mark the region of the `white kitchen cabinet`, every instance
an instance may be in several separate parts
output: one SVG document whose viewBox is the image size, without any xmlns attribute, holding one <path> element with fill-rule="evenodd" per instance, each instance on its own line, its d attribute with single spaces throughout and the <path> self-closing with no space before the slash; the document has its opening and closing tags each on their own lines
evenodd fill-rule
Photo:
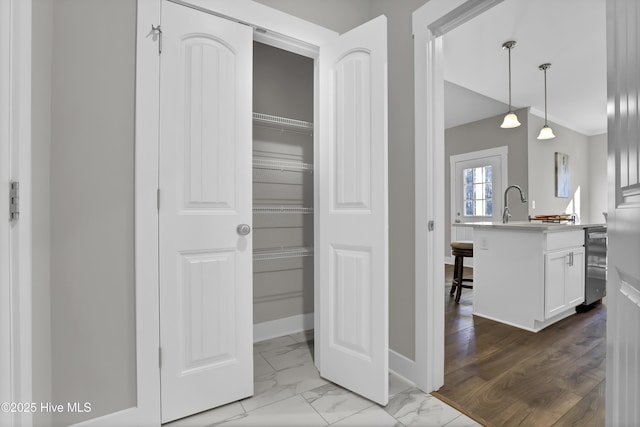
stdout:
<svg viewBox="0 0 640 427">
<path fill-rule="evenodd" d="M 473 298 L 474 314 L 530 331 L 536 332 L 575 313 L 574 308 L 584 300 L 584 267 L 585 259 L 583 226 L 577 225 L 514 222 L 506 224 L 498 223 L 473 223 L 474 233 L 474 294 Z"/>
<path fill-rule="evenodd" d="M 545 276 L 545 319 L 549 319 L 569 308 L 573 308 L 584 300 L 584 247 L 577 247 L 571 249 L 547 253 L 544 260 Z"/>
</svg>

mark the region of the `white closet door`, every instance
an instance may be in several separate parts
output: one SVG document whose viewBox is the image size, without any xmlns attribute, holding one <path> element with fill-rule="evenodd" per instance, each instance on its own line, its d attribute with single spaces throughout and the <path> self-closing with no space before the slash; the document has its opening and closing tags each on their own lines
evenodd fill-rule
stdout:
<svg viewBox="0 0 640 427">
<path fill-rule="evenodd" d="M 252 224 L 251 150 L 252 108 L 252 28 L 189 8 L 164 1 L 162 12 L 163 50 L 161 55 L 160 168 L 160 316 L 162 421 L 166 422 L 246 397 L 253 394 L 252 307 L 252 237 L 236 230 L 239 224 Z"/>
<path fill-rule="evenodd" d="M 341 36 L 320 50 L 320 141 L 319 178 L 320 182 L 318 247 L 320 252 L 319 272 L 321 333 L 320 348 L 321 376 L 383 405 L 388 402 L 388 253 L 387 164 L 387 34 L 386 17 L 381 16 Z"/>
</svg>

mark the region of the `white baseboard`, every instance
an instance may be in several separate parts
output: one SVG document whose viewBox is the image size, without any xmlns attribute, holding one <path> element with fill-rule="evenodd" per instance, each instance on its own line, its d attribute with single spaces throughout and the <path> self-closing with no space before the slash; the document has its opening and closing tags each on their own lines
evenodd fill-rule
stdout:
<svg viewBox="0 0 640 427">
<path fill-rule="evenodd" d="M 254 324 L 254 342 L 257 342 L 281 336 L 304 331 L 314 328 L 314 313 L 308 313 L 306 314 L 293 316 L 286 318 Z"/>
<path fill-rule="evenodd" d="M 416 362 L 410 359 L 405 356 L 400 354 L 395 351 L 390 349 L 389 352 L 389 371 L 400 377 L 406 381 L 415 384 L 418 377 L 417 372 L 417 367 Z"/>
</svg>

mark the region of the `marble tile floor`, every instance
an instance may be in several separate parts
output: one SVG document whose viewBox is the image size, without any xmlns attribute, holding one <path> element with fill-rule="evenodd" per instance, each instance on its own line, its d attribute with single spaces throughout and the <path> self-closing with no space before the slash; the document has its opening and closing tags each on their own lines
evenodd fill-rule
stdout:
<svg viewBox="0 0 640 427">
<path fill-rule="evenodd" d="M 254 396 L 208 411 L 166 424 L 165 427 L 245 426 L 276 427 L 292 426 L 301 427 L 311 426 L 396 427 L 411 426 L 430 427 L 456 427 L 481 426 L 475 421 L 434 397 L 419 390 L 411 384 L 392 374 L 389 379 L 389 405 L 382 407 L 321 378 L 313 363 L 313 330 L 284 336 L 254 344 Z"/>
</svg>

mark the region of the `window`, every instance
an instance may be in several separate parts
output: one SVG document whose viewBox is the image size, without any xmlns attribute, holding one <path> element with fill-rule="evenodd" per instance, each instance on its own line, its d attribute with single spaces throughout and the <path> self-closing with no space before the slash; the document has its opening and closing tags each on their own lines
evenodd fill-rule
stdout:
<svg viewBox="0 0 640 427">
<path fill-rule="evenodd" d="M 464 216 L 470 217 L 473 216 L 492 216 L 492 165 L 463 169 L 464 195 Z"/>
</svg>

